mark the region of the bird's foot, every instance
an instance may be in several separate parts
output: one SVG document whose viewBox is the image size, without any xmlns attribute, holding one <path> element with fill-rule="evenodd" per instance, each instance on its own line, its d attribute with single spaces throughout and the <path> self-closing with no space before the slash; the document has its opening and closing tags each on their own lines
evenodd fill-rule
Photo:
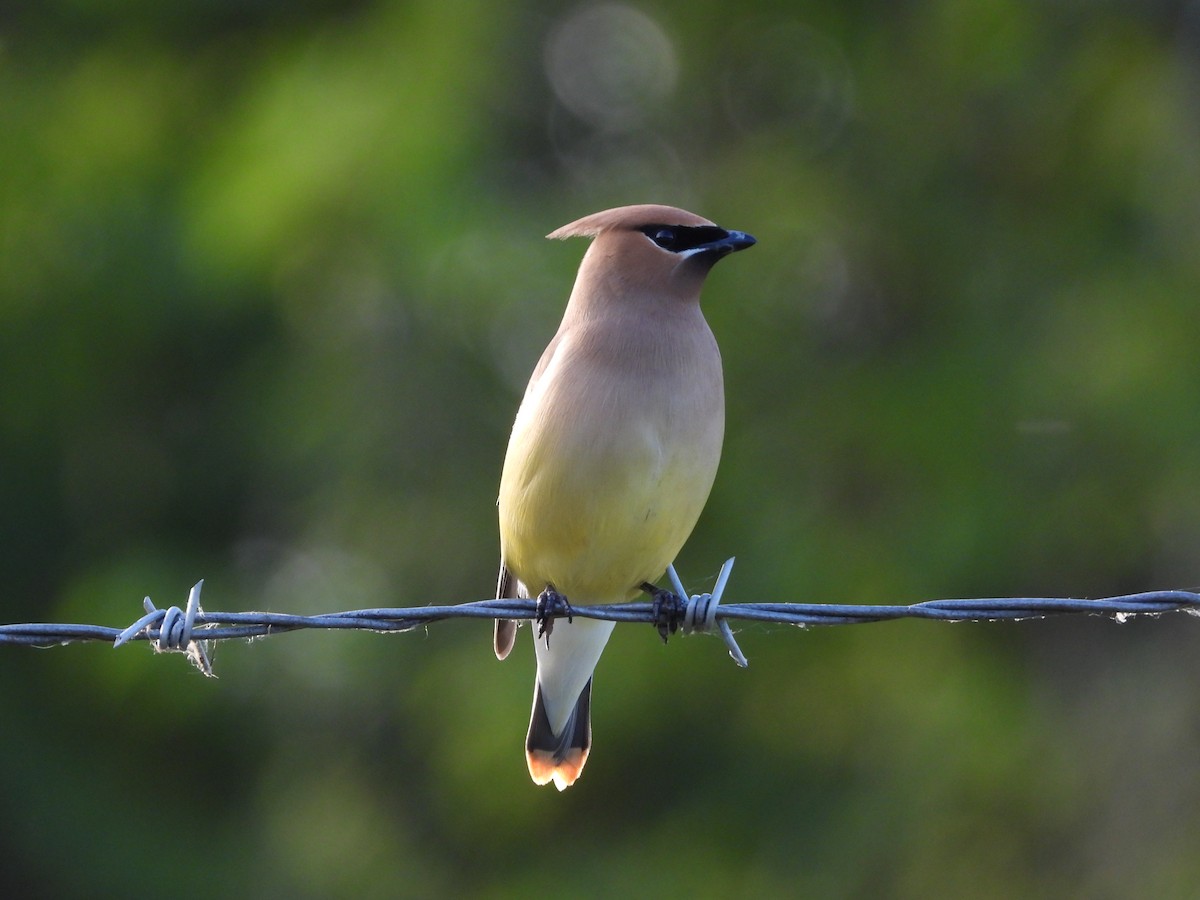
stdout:
<svg viewBox="0 0 1200 900">
<path fill-rule="evenodd" d="M 557 592 L 552 585 L 548 585 L 536 598 L 536 613 L 535 620 L 538 627 L 537 636 L 540 640 L 545 635 L 549 647 L 549 637 L 553 630 L 554 620 L 557 616 L 565 615 L 570 624 L 573 620 L 573 612 L 569 602 L 565 596 Z"/>
<path fill-rule="evenodd" d="M 676 633 L 686 611 L 687 602 L 676 594 L 670 591 L 646 582 L 640 586 L 642 590 L 651 596 L 653 603 L 654 624 L 662 640 L 666 643 L 670 634 Z"/>
</svg>

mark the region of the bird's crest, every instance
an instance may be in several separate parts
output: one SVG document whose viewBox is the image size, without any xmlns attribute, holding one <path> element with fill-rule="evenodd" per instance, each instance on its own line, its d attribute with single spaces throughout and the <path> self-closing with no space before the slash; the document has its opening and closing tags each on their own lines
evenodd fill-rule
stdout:
<svg viewBox="0 0 1200 900">
<path fill-rule="evenodd" d="M 564 239 L 572 237 L 595 237 L 610 230 L 632 230 L 654 225 L 711 226 L 713 223 L 685 210 L 665 205 L 644 204 L 610 209 L 595 213 L 563 226 L 547 235 L 551 239 Z"/>
</svg>

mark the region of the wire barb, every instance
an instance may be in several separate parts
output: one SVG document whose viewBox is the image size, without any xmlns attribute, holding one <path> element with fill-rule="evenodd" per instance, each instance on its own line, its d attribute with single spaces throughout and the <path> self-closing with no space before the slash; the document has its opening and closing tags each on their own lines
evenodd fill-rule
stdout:
<svg viewBox="0 0 1200 900">
<path fill-rule="evenodd" d="M 154 640 L 155 652 L 183 652 L 192 664 L 207 677 L 216 677 L 212 669 L 208 641 L 195 641 L 192 637 L 197 618 L 204 614 L 199 602 L 203 583 L 203 578 L 190 590 L 185 612 L 175 605 L 163 610 L 157 609 L 148 595 L 142 603 L 147 614 L 122 631 L 114 641 L 114 648 L 119 647 L 144 631 L 148 640 Z M 154 625 L 158 626 L 157 634 L 151 633 Z"/>
<path fill-rule="evenodd" d="M 735 558 L 730 557 L 722 566 L 711 594 L 707 593 L 688 596 L 673 565 L 668 566 L 668 575 L 678 595 L 682 598 L 687 598 L 687 606 L 684 617 L 683 631 L 685 635 L 695 632 L 704 632 L 712 630 L 715 625 L 723 638 L 730 655 L 738 666 L 744 668 L 748 667 L 748 661 L 738 645 L 731 628 L 724 618 L 718 619 L 717 614 L 722 595 L 733 568 Z"/>
</svg>

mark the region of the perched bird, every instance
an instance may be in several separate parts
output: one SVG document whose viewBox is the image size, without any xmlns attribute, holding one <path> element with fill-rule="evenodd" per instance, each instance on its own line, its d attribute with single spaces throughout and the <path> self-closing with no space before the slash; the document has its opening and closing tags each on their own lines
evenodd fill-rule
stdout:
<svg viewBox="0 0 1200 900">
<path fill-rule="evenodd" d="M 548 238 L 591 237 L 562 321 L 533 372 L 515 420 L 507 450 L 498 497 L 501 557 L 497 597 L 537 597 L 551 606 L 565 598 L 587 605 L 629 601 L 664 572 L 685 543 L 708 497 L 718 465 L 725 423 L 720 351 L 698 304 L 701 286 L 716 260 L 756 243 L 748 234 L 724 229 L 692 213 L 661 205 L 636 205 L 599 212 L 553 231 Z M 560 791 L 576 781 L 587 759 L 591 745 L 590 704 L 593 672 L 615 623 L 580 618 L 552 621 L 543 636 L 535 632 L 537 672 L 526 750 L 529 772 L 535 784 L 554 782 Z M 517 622 L 497 620 L 494 652 L 503 660 L 513 647 Z"/>
</svg>

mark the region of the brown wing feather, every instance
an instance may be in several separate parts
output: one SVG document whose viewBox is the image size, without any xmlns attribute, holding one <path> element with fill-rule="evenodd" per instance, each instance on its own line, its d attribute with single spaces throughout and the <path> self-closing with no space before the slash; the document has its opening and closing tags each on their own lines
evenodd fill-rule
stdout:
<svg viewBox="0 0 1200 900">
<path fill-rule="evenodd" d="M 503 660 L 509 655 L 515 643 L 515 639 L 518 622 L 516 620 L 496 619 L 494 633 L 494 650 L 498 659 Z M 499 570 L 496 594 L 497 599 L 516 599 L 521 595 L 520 584 L 502 563 Z"/>
</svg>

